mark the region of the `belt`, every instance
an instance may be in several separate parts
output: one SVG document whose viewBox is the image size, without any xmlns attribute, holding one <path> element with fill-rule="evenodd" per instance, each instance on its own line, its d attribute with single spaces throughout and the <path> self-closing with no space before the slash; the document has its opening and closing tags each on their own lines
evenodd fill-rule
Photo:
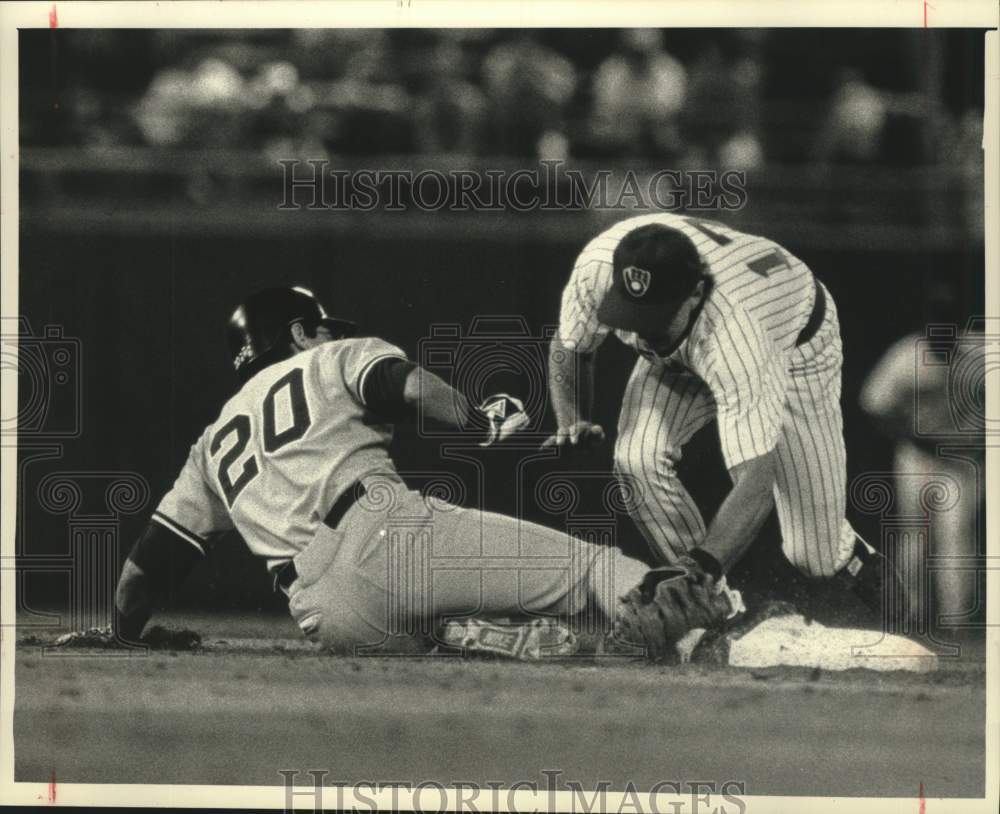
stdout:
<svg viewBox="0 0 1000 814">
<path fill-rule="evenodd" d="M 349 509 L 366 494 L 365 486 L 360 482 L 356 482 L 346 490 L 345 490 L 335 502 L 328 513 L 323 522 L 328 526 L 335 529 L 343 519 Z M 282 589 L 287 593 L 291 585 L 299 577 L 293 559 L 289 561 L 277 570 L 274 580 L 275 590 Z"/>
<path fill-rule="evenodd" d="M 826 310 L 826 300 L 825 291 L 823 287 L 815 277 L 814 279 L 814 287 L 815 291 L 814 304 L 811 312 L 806 324 L 796 339 L 796 346 L 804 345 L 813 339 L 823 322 Z"/>
</svg>

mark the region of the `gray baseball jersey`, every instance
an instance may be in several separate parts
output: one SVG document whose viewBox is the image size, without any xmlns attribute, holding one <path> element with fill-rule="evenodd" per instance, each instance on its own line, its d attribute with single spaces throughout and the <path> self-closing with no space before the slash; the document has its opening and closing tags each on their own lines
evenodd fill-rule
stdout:
<svg viewBox="0 0 1000 814">
<path fill-rule="evenodd" d="M 402 350 L 377 338 L 355 338 L 329 342 L 268 367 L 252 378 L 225 404 L 218 417 L 195 442 L 180 475 L 152 517 L 200 549 L 217 533 L 236 527 L 253 553 L 267 559 L 269 565 L 291 558 L 311 541 L 324 517 L 339 495 L 366 473 L 393 471 L 387 449 L 393 426 L 373 420 L 362 399 L 365 377 L 376 362 L 387 357 L 406 357 Z"/>
</svg>

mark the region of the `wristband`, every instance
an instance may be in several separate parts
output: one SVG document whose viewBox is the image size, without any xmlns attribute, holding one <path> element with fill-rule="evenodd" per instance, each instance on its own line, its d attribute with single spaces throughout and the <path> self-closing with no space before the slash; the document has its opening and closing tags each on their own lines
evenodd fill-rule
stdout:
<svg viewBox="0 0 1000 814">
<path fill-rule="evenodd" d="M 461 423 L 460 430 L 464 433 L 475 434 L 483 439 L 488 437 L 491 430 L 491 423 L 489 418 L 481 408 L 473 404 L 469 403 L 468 410 Z"/>
<path fill-rule="evenodd" d="M 707 573 L 717 581 L 722 578 L 723 570 L 721 564 L 714 555 L 702 548 L 694 548 L 686 554 Z"/>
</svg>

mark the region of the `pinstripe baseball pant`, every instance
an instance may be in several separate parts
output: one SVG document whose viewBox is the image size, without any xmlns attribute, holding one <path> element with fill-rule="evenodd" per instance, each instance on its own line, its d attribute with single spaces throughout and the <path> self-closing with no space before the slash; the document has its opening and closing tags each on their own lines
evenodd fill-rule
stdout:
<svg viewBox="0 0 1000 814">
<path fill-rule="evenodd" d="M 840 402 L 842 350 L 837 313 L 832 298 L 828 296 L 825 320 L 812 340 L 789 351 L 789 383 L 784 419 L 776 450 L 776 479 L 774 497 L 786 556 L 804 574 L 815 577 L 830 577 L 850 560 L 856 534 L 846 520 L 846 459 Z M 663 366 L 640 357 L 625 388 L 614 453 L 615 467 L 619 475 L 639 481 L 642 493 L 632 516 L 655 553 L 669 563 L 704 540 L 706 527 L 699 510 L 677 475 L 676 464 L 680 461 L 684 444 L 700 429 L 716 418 L 716 405 L 707 385 L 692 372 Z"/>
</svg>

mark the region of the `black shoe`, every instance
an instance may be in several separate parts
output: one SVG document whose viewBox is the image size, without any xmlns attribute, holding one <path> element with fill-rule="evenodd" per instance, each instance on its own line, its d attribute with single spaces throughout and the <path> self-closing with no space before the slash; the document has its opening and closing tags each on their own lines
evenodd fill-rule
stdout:
<svg viewBox="0 0 1000 814">
<path fill-rule="evenodd" d="M 883 554 L 870 548 L 858 537 L 851 560 L 832 578 L 839 582 L 863 603 L 870 612 L 878 615 L 882 622 L 882 629 L 887 632 L 898 631 L 907 619 L 906 606 L 906 593 L 902 579 L 893 565 Z"/>
</svg>

